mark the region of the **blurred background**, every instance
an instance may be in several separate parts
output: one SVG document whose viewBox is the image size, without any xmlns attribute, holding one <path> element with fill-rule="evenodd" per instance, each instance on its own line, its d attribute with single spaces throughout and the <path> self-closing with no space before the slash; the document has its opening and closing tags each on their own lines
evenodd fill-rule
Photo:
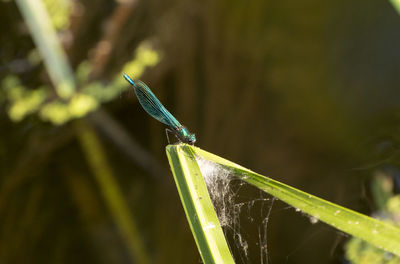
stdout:
<svg viewBox="0 0 400 264">
<path fill-rule="evenodd" d="M 400 99 L 400 21 L 398 1 L 269 1 L 117 0 L 0 0 L 0 7 L 0 108 L 0 263 L 197 263 L 201 261 L 182 208 L 165 153 L 166 140 L 164 126 L 147 115 L 122 76 L 123 72 L 144 81 L 175 116 L 197 136 L 197 146 L 263 174 L 320 197 L 369 215 L 384 215 L 387 201 L 399 191 Z M 268 225 L 268 243 L 269 263 L 346 263 L 346 244 L 351 238 L 321 223 L 312 224 L 308 218 L 277 200 L 271 210 Z M 256 257 L 243 263 L 259 263 Z M 51 38 L 55 29 L 58 38 Z"/>
</svg>

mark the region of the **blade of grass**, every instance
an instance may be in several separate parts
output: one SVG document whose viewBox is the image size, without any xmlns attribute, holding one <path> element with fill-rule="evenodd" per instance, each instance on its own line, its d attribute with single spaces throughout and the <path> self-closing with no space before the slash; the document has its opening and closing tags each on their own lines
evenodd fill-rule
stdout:
<svg viewBox="0 0 400 264">
<path fill-rule="evenodd" d="M 317 219 L 322 221 L 344 232 L 356 237 L 360 238 L 377 247 L 384 250 L 400 256 L 400 228 L 388 223 L 381 221 L 327 201 L 267 177 L 261 175 L 225 159 L 196 147 L 184 145 L 179 145 L 175 146 L 171 146 L 169 152 L 174 148 L 176 152 L 194 153 L 197 156 L 215 163 L 231 171 L 233 175 L 250 184 L 272 195 L 277 198 Z"/>
<path fill-rule="evenodd" d="M 183 206 L 200 254 L 204 263 L 235 263 L 231 255 L 222 230 L 210 199 L 207 188 L 197 163 L 191 147 L 184 145 L 177 146 L 175 145 L 169 145 L 166 149 L 168 158 L 181 199 Z"/>
<path fill-rule="evenodd" d="M 47 12 L 41 0 L 16 0 L 18 6 L 25 20 L 26 24 L 29 28 L 34 41 L 43 57 L 46 68 L 55 87 L 58 95 L 63 98 L 69 98 L 75 90 L 76 86 L 74 80 L 73 72 L 68 62 L 65 54 L 57 36 Z"/>
</svg>

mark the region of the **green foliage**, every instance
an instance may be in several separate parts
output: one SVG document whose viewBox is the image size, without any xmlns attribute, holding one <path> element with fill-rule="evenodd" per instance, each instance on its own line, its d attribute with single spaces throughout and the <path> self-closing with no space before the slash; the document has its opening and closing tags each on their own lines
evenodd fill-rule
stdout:
<svg viewBox="0 0 400 264">
<path fill-rule="evenodd" d="M 72 6 L 71 1 L 65 0 L 43 0 L 44 4 L 46 7 L 50 16 L 51 21 L 55 29 L 59 30 L 63 30 L 68 28 L 69 26 L 69 18 L 72 10 Z"/>
<path fill-rule="evenodd" d="M 186 215 L 201 256 L 204 263 L 235 263 L 231 255 L 222 230 L 212 203 L 204 180 L 198 165 L 192 147 L 185 145 L 169 145 L 166 149 L 168 158 Z"/>
<path fill-rule="evenodd" d="M 390 0 L 390 1 L 395 8 L 398 13 L 400 14 L 400 0 Z"/>
<path fill-rule="evenodd" d="M 357 238 L 352 238 L 346 245 L 345 250 L 346 248 L 346 258 L 352 263 L 357 263 L 364 264 L 370 263 L 377 264 L 400 264 L 400 258 L 390 253 L 384 251 L 375 247 L 361 239 Z"/>
<path fill-rule="evenodd" d="M 8 75 L 3 81 L 2 86 L 5 96 L 4 101 L 8 102 L 10 106 L 8 110 L 8 114 L 12 120 L 16 121 L 20 121 L 27 115 L 35 112 L 39 110 L 41 105 L 46 99 L 48 95 L 46 87 L 41 87 L 35 90 L 28 90 L 25 86 L 21 85 L 19 80 L 16 76 Z"/>
<path fill-rule="evenodd" d="M 14 75 L 10 75 L 5 78 L 2 83 L 3 94 L 2 101 L 8 105 L 8 114 L 11 119 L 16 122 L 20 121 L 26 116 L 30 114 L 37 113 L 42 120 L 51 122 L 56 125 L 61 125 L 73 119 L 80 118 L 97 109 L 103 103 L 113 100 L 130 87 L 122 77 L 123 72 L 135 73 L 135 77 L 139 77 L 148 67 L 152 67 L 158 63 L 160 59 L 159 53 L 146 44 L 138 46 L 134 59 L 125 64 L 122 71 L 115 76 L 114 80 L 110 83 L 103 83 L 99 81 L 94 81 L 88 82 L 89 76 L 92 71 L 91 63 L 87 61 L 81 63 L 78 68 L 75 76 L 78 86 L 81 87 L 80 91 L 75 93 L 67 100 L 60 98 L 49 100 L 49 87 L 44 86 L 31 90 L 22 85 L 18 77 Z M 32 52 L 32 61 L 38 61 L 37 52 Z"/>
<path fill-rule="evenodd" d="M 377 172 L 371 185 L 371 191 L 372 191 L 374 200 L 377 205 L 379 212 L 376 216 L 381 219 L 381 220 L 390 224 L 400 226 L 400 195 L 393 195 L 393 179 L 383 172 Z M 372 263 L 381 264 L 400 264 L 400 257 L 389 253 L 357 237 L 354 237 L 349 240 L 345 246 L 345 254 L 347 259 L 354 264 Z"/>
<path fill-rule="evenodd" d="M 400 256 L 400 228 L 396 227 L 393 222 L 381 221 L 332 203 L 272 179 L 253 172 L 243 167 L 199 148 L 181 144 L 167 147 L 170 154 L 173 148 L 176 153 L 184 153 L 184 157 L 188 159 L 193 159 L 193 154 L 215 163 L 231 171 L 233 175 L 265 192 L 266 192 L 309 215 L 330 225 L 335 228 L 368 242 L 376 247 Z M 396 209 L 400 207 L 396 197 L 390 207 Z M 191 173 L 187 170 L 182 170 L 186 173 Z"/>
<path fill-rule="evenodd" d="M 100 104 L 112 100 L 129 87 L 121 76 L 124 71 L 134 73 L 136 78 L 140 76 L 147 67 L 151 67 L 157 64 L 159 60 L 159 54 L 147 44 L 140 45 L 137 49 L 135 58 L 124 66 L 122 71 L 109 84 L 89 79 L 92 69 L 90 62 L 82 62 L 78 68 L 76 74 L 73 73 L 56 35 L 55 30 L 63 29 L 69 26 L 69 18 L 72 6 L 68 0 L 45 0 L 45 8 L 39 1 L 35 4 L 24 0 L 18 0 L 18 4 L 30 29 L 53 83 L 57 97 L 49 99 L 49 92 L 47 87 L 42 87 L 32 91 L 21 85 L 16 76 L 7 76 L 3 82 L 3 86 L 6 91 L 9 117 L 14 121 L 20 121 L 28 114 L 37 112 L 40 118 L 59 126 L 72 119 L 80 118 L 97 109 Z M 41 61 L 37 51 L 33 50 L 28 57 L 28 61 L 34 65 Z"/>
<path fill-rule="evenodd" d="M 156 65 L 160 60 L 160 54 L 152 49 L 151 50 L 151 46 L 147 43 L 142 43 L 138 48 L 136 52 L 136 58 L 126 64 L 125 65 L 122 72 L 133 73 L 135 74 L 135 78 L 142 75 L 146 67 L 152 67 Z M 119 80 L 122 78 L 116 78 Z"/>
</svg>

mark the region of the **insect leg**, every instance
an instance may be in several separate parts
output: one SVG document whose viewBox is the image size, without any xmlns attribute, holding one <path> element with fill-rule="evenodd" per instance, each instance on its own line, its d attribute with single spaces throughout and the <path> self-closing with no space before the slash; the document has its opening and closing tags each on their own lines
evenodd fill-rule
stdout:
<svg viewBox="0 0 400 264">
<path fill-rule="evenodd" d="M 168 143 L 169 145 L 170 143 L 169 136 L 169 132 L 172 133 L 174 132 L 170 129 L 168 128 L 166 128 L 165 131 L 166 131 L 166 135 Z"/>
</svg>

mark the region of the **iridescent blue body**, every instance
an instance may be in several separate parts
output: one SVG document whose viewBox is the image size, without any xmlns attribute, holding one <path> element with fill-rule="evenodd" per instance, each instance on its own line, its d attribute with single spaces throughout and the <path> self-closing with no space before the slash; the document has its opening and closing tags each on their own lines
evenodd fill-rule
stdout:
<svg viewBox="0 0 400 264">
<path fill-rule="evenodd" d="M 126 74 L 123 74 L 124 78 L 132 85 L 139 101 L 142 106 L 146 112 L 154 118 L 170 127 L 179 140 L 185 143 L 194 144 L 196 140 L 195 134 L 190 133 L 187 128 L 180 124 L 178 120 L 166 109 L 153 93 L 148 86 L 139 80 L 135 82 Z"/>
</svg>

